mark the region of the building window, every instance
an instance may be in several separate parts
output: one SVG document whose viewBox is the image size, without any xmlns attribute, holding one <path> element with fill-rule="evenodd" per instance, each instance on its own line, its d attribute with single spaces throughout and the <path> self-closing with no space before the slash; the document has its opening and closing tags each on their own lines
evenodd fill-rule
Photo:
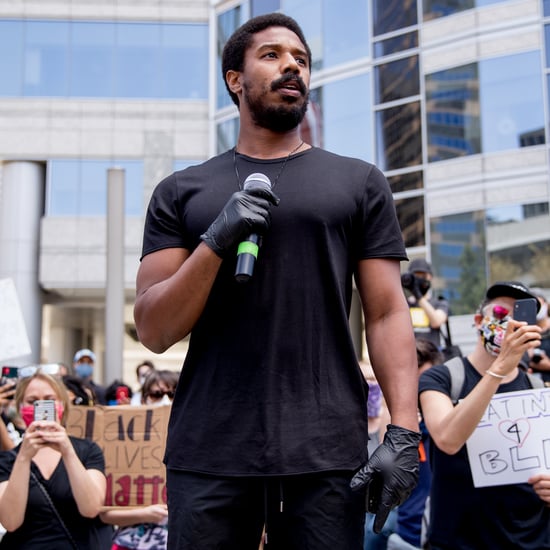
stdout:
<svg viewBox="0 0 550 550">
<path fill-rule="evenodd" d="M 420 93 L 420 86 L 418 56 L 414 55 L 394 61 L 381 64 L 375 67 L 375 103 L 384 103 L 398 100 L 417 95 Z"/>
<path fill-rule="evenodd" d="M 443 71 L 426 76 L 426 101 L 429 162 L 474 154 L 500 151 L 545 143 L 543 90 L 539 51 L 495 58 Z"/>
<path fill-rule="evenodd" d="M 52 160 L 48 164 L 46 216 L 105 216 L 107 211 L 107 185 L 108 169 L 112 167 L 118 167 L 125 169 L 125 212 L 127 216 L 141 216 L 143 211 L 143 163 L 139 161 L 133 161 L 119 160 L 115 161 L 99 160 Z"/>
<path fill-rule="evenodd" d="M 374 35 L 377 36 L 401 29 L 416 25 L 418 21 L 417 14 L 417 4 L 416 0 L 373 0 L 373 23 Z"/>
<path fill-rule="evenodd" d="M 406 248 L 422 246 L 425 245 L 424 200 L 424 196 L 418 196 L 395 200 L 395 204 L 398 218 L 400 225 Z"/>
<path fill-rule="evenodd" d="M 428 20 L 441 17 L 452 15 L 472 8 L 481 7 L 505 1 L 506 0 L 423 0 L 423 16 L 424 20 Z"/>
<path fill-rule="evenodd" d="M 208 95 L 208 29 L 206 24 L 169 24 L 95 21 L 75 21 L 1 20 L 0 28 L 0 96 L 87 97 L 206 99 Z"/>
<path fill-rule="evenodd" d="M 403 168 L 422 165 L 421 117 L 419 100 L 397 106 L 381 109 L 376 112 L 377 162 L 378 167 L 384 171 L 397 170 Z"/>
</svg>

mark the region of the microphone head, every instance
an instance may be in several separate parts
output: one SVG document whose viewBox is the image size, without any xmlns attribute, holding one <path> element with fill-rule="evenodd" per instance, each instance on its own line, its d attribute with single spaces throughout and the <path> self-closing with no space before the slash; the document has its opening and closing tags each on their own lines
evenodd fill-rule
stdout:
<svg viewBox="0 0 550 550">
<path fill-rule="evenodd" d="M 253 173 L 248 176 L 244 182 L 243 187 L 244 190 L 257 189 L 262 189 L 271 190 L 271 182 L 269 178 L 265 174 L 259 173 Z"/>
</svg>

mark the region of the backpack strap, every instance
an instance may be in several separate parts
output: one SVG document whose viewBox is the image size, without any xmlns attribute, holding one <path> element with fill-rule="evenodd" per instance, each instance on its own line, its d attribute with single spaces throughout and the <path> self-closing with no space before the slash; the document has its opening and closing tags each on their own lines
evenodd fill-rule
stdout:
<svg viewBox="0 0 550 550">
<path fill-rule="evenodd" d="M 461 357 L 456 356 L 443 363 L 449 371 L 451 378 L 451 394 L 450 396 L 453 404 L 457 404 L 465 379 L 465 374 L 464 365 Z"/>
</svg>

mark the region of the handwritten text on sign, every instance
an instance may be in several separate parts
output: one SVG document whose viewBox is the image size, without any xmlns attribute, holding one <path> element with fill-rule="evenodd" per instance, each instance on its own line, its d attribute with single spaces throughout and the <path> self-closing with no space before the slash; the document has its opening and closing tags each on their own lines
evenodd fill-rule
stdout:
<svg viewBox="0 0 550 550">
<path fill-rule="evenodd" d="M 106 506 L 136 506 L 166 502 L 165 469 L 163 462 L 167 425 L 170 407 L 130 406 L 114 406 L 110 407 L 71 407 L 67 423 L 67 430 L 73 436 L 90 439 L 96 442 L 104 452 L 107 478 L 107 487 Z"/>
<path fill-rule="evenodd" d="M 477 487 L 523 483 L 534 474 L 550 470 L 550 388 L 544 388 L 496 394 L 492 399 L 476 429 L 466 443 L 474 484 Z"/>
</svg>

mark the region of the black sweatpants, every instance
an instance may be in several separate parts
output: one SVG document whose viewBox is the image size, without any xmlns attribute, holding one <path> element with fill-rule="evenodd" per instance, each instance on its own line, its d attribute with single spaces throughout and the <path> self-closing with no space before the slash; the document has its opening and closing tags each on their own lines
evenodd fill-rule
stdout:
<svg viewBox="0 0 550 550">
<path fill-rule="evenodd" d="M 265 524 L 266 538 L 265 550 L 363 550 L 365 511 L 365 492 L 352 492 L 349 486 L 352 472 L 335 472 L 279 477 L 220 477 L 176 470 L 167 470 L 167 481 L 169 521 L 168 526 L 168 549 L 173 550 L 258 550 Z"/>
</svg>

